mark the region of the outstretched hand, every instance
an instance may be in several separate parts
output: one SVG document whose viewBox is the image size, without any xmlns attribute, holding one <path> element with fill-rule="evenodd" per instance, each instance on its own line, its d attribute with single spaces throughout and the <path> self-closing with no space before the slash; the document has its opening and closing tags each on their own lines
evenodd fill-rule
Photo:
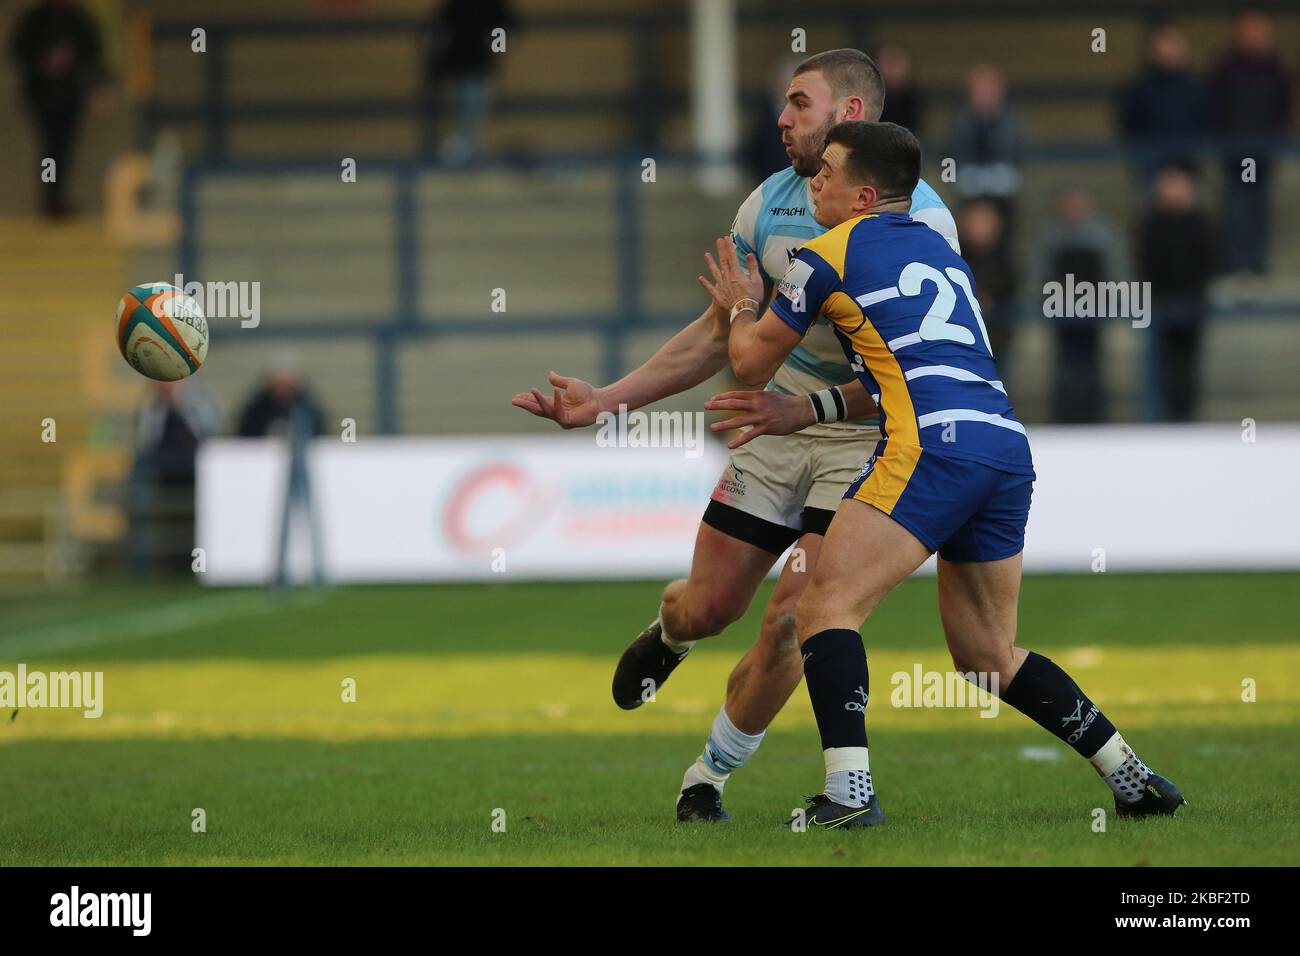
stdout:
<svg viewBox="0 0 1300 956">
<path fill-rule="evenodd" d="M 757 259 L 753 253 L 747 254 L 745 268 L 741 269 L 732 240 L 723 236 L 716 241 L 717 262 L 709 252 L 704 255 L 713 279 L 712 283 L 702 275 L 697 279 L 713 298 L 714 302 L 724 313 L 729 314 L 734 306 L 743 300 L 748 300 L 753 304 L 754 318 L 758 319 L 758 310 L 764 294 L 764 286 Z"/>
<path fill-rule="evenodd" d="M 534 386 L 530 391 L 518 393 L 512 400 L 511 404 L 539 417 L 551 419 L 563 428 L 568 429 L 588 426 L 594 423 L 601 409 L 593 386 L 578 378 L 562 376 L 552 370 L 548 375 L 548 381 L 553 387 L 553 393 L 550 399 Z"/>
</svg>

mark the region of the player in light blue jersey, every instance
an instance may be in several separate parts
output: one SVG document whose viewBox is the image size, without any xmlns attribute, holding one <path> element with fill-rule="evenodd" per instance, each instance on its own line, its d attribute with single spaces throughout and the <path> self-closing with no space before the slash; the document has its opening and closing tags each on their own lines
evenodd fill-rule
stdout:
<svg viewBox="0 0 1300 956">
<path fill-rule="evenodd" d="M 806 243 L 791 260 L 765 313 L 756 256 L 747 254 L 748 275 L 737 264 L 726 239 L 718 239 L 718 261 L 708 258 L 715 281 L 701 280 L 733 318 L 728 342 L 733 371 L 742 382 L 764 382 L 799 348 L 819 320 L 829 324 L 861 384 L 880 401 L 884 437 L 846 494 L 827 532 L 813 579 L 796 605 L 805 679 L 823 744 L 825 791 L 812 798 L 804 820 L 809 826 L 844 829 L 876 825 L 884 819 L 869 767 L 865 715 L 870 686 L 860 627 L 883 598 L 936 551 L 940 618 L 957 672 L 1039 723 L 1089 761 L 1112 789 L 1119 816 L 1169 815 L 1185 802 L 1176 786 L 1147 767 L 1083 690 L 1053 661 L 1015 645 L 1023 546 L 1034 477 L 1029 442 L 998 375 L 970 269 L 953 249 L 907 213 L 920 170 L 920 147 L 912 133 L 892 123 L 845 122 L 829 130 L 822 168 L 811 184 L 817 219 L 830 230 Z"/>
<path fill-rule="evenodd" d="M 823 537 L 843 493 L 880 436 L 877 406 L 854 376 L 829 327 L 815 327 L 763 390 L 726 392 L 708 401 L 706 408 L 737 413 L 714 430 L 749 428 L 729 443 L 734 452 L 701 519 L 689 578 L 668 584 L 656 619 L 629 647 L 617 666 L 612 690 L 618 706 L 633 710 L 648 699 L 647 686 L 660 693 L 669 675 L 697 641 L 719 633 L 746 612 L 760 583 L 783 553 L 795 544 L 766 607 L 758 639 L 730 674 L 725 700 L 700 756 L 686 771 L 678 797 L 677 816 L 682 821 L 726 821 L 720 794 L 731 773 L 747 761 L 803 676 L 794 626 L 794 607 L 816 564 Z M 886 94 L 876 65 L 861 51 L 846 49 L 821 53 L 802 62 L 793 74 L 778 123 L 792 166 L 766 180 L 742 203 L 731 230 L 737 253 L 759 255 L 766 299 L 800 246 L 826 230 L 812 216 L 808 179 L 818 171 L 826 132 L 840 120 L 878 120 Z M 597 389 L 580 380 L 551 373 L 552 396 L 535 389 L 515 395 L 514 405 L 569 428 L 592 425 L 600 413 L 637 408 L 698 385 L 726 367 L 729 314 L 712 306 L 641 366 L 618 381 Z M 953 219 L 932 189 L 920 182 L 912 196 L 916 218 L 938 231 L 955 250 L 958 246 Z"/>
</svg>

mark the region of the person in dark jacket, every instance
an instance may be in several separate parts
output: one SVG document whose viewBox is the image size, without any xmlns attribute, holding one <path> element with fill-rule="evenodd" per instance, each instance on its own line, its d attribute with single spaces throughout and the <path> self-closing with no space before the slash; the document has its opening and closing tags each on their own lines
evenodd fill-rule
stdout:
<svg viewBox="0 0 1300 956">
<path fill-rule="evenodd" d="M 446 112 L 454 113 L 454 128 L 444 138 L 439 151 L 440 160 L 450 165 L 465 165 L 481 152 L 482 128 L 488 112 L 491 95 L 490 80 L 498 55 L 493 52 L 494 30 L 504 30 L 508 51 L 509 33 L 517 22 L 508 0 L 447 0 L 431 17 L 428 28 L 429 39 L 426 62 L 426 106 L 431 120 L 446 103 Z"/>
<path fill-rule="evenodd" d="M 273 436 L 286 436 L 290 431 L 290 425 L 297 421 L 301 421 L 303 430 L 311 436 L 321 436 L 324 432 L 324 414 L 319 405 L 306 388 L 294 364 L 287 360 L 281 360 L 266 376 L 262 384 L 241 411 L 237 429 L 237 436 L 247 438 Z"/>
<path fill-rule="evenodd" d="M 1040 259 L 1038 270 L 1044 282 L 1066 282 L 1071 275 L 1076 284 L 1095 284 L 1118 279 L 1121 271 L 1120 234 L 1110 222 L 1098 214 L 1092 195 L 1081 187 L 1068 188 L 1059 195 L 1058 218 L 1048 225 L 1035 243 Z M 1106 421 L 1107 407 L 1101 364 L 1101 327 L 1097 318 L 1075 316 L 1054 318 L 1056 363 L 1053 380 L 1052 421 L 1059 423 L 1093 423 Z"/>
<path fill-rule="evenodd" d="M 966 102 L 953 119 L 946 154 L 956 162 L 955 187 L 963 200 L 988 199 L 998 203 L 1003 216 L 1005 234 L 1014 241 L 1017 201 L 1022 185 L 1021 166 L 1025 142 L 1022 124 L 1018 114 L 1007 102 L 1004 77 L 1001 70 L 987 62 L 972 66 L 966 77 Z"/>
<path fill-rule="evenodd" d="M 1018 279 L 1011 249 L 1007 243 L 1001 211 L 998 205 L 990 200 L 981 199 L 968 202 L 958 213 L 958 234 L 961 239 L 962 255 L 974 276 L 979 305 L 989 337 L 992 351 L 1004 376 L 1009 376 L 1012 362 L 1011 349 L 1014 331 L 1012 310 Z"/>
<path fill-rule="evenodd" d="M 215 401 L 201 383 L 192 378 L 173 382 L 155 382 L 135 422 L 134 457 L 128 482 L 127 516 L 128 520 L 127 551 L 132 572 L 141 575 L 156 571 L 175 575 L 189 571 L 194 538 L 195 493 L 198 449 L 204 441 L 220 434 L 220 411 Z"/>
<path fill-rule="evenodd" d="M 73 0 L 42 0 L 19 17 L 11 38 L 10 53 L 20 72 L 20 93 L 38 131 L 42 160 L 54 160 L 53 178 L 47 181 L 40 176 L 34 177 L 40 186 L 40 206 L 47 217 L 62 217 L 72 213 L 67 194 L 75 139 L 88 96 L 107 79 L 98 24 Z"/>
<path fill-rule="evenodd" d="M 797 57 L 789 56 L 782 60 L 772 75 L 772 81 L 766 95 L 756 98 L 748 136 L 742 154 L 747 169 L 754 180 L 760 182 L 790 165 L 790 159 L 782 139 L 782 131 L 778 126 L 778 120 L 786 105 L 786 94 L 794 69 L 800 61 Z"/>
<path fill-rule="evenodd" d="M 1199 203 L 1194 179 L 1186 167 L 1171 165 L 1161 169 L 1156 178 L 1153 203 L 1139 225 L 1138 256 L 1142 279 L 1151 283 L 1151 319 L 1157 358 L 1157 379 L 1164 419 L 1185 422 L 1195 418 L 1198 400 L 1200 346 L 1207 309 L 1207 290 L 1214 268 L 1214 230 Z"/>
<path fill-rule="evenodd" d="M 1226 271 L 1264 272 L 1267 268 L 1270 234 L 1270 202 L 1273 147 L 1269 140 L 1286 132 L 1292 112 L 1291 77 L 1275 50 L 1272 24 L 1268 17 L 1258 11 L 1241 12 L 1235 23 L 1233 45 L 1212 70 L 1209 80 L 1210 113 L 1219 132 L 1233 147 L 1224 162 L 1224 205 L 1233 212 L 1225 219 Z M 1253 160 L 1253 170 L 1243 167 L 1243 161 Z"/>
<path fill-rule="evenodd" d="M 1120 111 L 1120 125 L 1134 156 L 1143 192 L 1148 190 L 1157 171 L 1170 163 L 1190 164 L 1194 158 L 1195 141 L 1208 133 L 1206 92 L 1201 80 L 1189 69 L 1186 37 L 1173 22 L 1162 22 L 1152 29 L 1147 40 L 1147 64 L 1140 74 L 1124 91 Z"/>
<path fill-rule="evenodd" d="M 911 55 L 904 49 L 897 46 L 885 46 L 879 51 L 876 61 L 885 84 L 886 96 L 880 121 L 896 123 L 912 131 L 919 137 L 922 132 L 920 128 L 922 103 L 913 78 Z"/>
</svg>

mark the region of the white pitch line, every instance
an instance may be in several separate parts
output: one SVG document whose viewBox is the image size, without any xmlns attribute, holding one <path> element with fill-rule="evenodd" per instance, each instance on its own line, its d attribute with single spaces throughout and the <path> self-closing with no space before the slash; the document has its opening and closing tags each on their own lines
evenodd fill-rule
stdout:
<svg viewBox="0 0 1300 956">
<path fill-rule="evenodd" d="M 287 600 L 263 593 L 220 596 L 186 601 L 108 617 L 98 617 L 72 623 L 0 636 L 0 658 L 46 654 L 183 632 L 202 626 L 263 615 L 318 602 L 319 598 L 312 594 L 307 600 L 297 595 Z"/>
</svg>

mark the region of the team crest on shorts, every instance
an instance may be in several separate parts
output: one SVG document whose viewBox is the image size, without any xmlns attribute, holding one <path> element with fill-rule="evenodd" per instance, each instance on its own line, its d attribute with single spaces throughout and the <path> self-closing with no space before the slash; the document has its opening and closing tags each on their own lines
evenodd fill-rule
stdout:
<svg viewBox="0 0 1300 956">
<path fill-rule="evenodd" d="M 735 476 L 730 478 L 725 470 L 715 488 L 713 498 L 729 499 L 744 498 L 746 488 L 742 471 L 733 464 L 729 464 L 729 469 Z"/>
</svg>

